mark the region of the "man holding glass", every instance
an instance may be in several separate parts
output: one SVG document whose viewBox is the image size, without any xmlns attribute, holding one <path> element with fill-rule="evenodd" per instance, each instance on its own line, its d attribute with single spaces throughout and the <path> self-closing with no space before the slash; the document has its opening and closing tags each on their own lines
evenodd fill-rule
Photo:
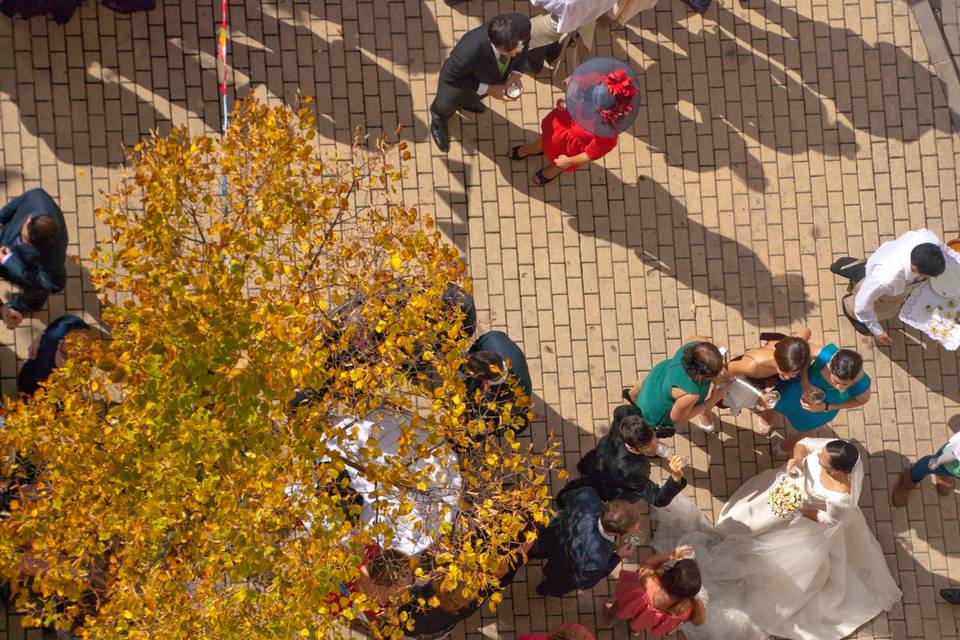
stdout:
<svg viewBox="0 0 960 640">
<path fill-rule="evenodd" d="M 448 121 L 460 108 L 475 113 L 483 113 L 487 108 L 479 101 L 488 94 L 506 102 L 515 101 L 522 93 L 521 75 L 526 63 L 527 50 L 530 42 L 531 24 L 528 18 L 518 13 L 496 16 L 487 23 L 466 33 L 453 49 L 441 69 L 436 97 L 431 105 L 431 134 L 439 149 L 445 153 L 449 151 Z"/>
</svg>

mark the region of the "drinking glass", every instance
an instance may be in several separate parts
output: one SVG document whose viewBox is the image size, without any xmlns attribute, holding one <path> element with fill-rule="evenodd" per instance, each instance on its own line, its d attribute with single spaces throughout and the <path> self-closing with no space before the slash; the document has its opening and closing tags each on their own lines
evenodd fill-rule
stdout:
<svg viewBox="0 0 960 640">
<path fill-rule="evenodd" d="M 675 453 L 675 448 L 668 444 L 663 442 L 658 442 L 656 448 L 656 455 L 662 458 L 669 460 Z"/>
<path fill-rule="evenodd" d="M 813 404 L 822 403 L 825 398 L 825 394 L 823 390 L 815 387 L 810 391 L 810 399 Z"/>
<path fill-rule="evenodd" d="M 763 394 L 762 398 L 764 405 L 767 409 L 772 409 L 776 406 L 780 399 L 780 393 L 774 389 L 770 389 Z"/>
<path fill-rule="evenodd" d="M 626 543 L 631 543 L 635 546 L 642 546 L 646 540 L 645 536 L 642 532 L 639 531 L 623 536 L 623 541 Z"/>
</svg>

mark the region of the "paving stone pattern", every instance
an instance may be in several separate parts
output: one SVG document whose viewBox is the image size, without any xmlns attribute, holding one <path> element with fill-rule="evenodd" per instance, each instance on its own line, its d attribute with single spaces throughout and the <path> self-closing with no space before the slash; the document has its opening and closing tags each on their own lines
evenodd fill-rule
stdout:
<svg viewBox="0 0 960 640">
<path fill-rule="evenodd" d="M 693 14 L 678 0 L 666 0 L 626 28 L 598 29 L 596 53 L 629 59 L 643 74 L 643 108 L 633 129 L 603 163 L 562 177 L 545 188 L 528 185 L 538 161 L 513 163 L 504 157 L 510 146 L 532 138 L 570 68 L 525 79 L 526 92 L 517 105 L 494 104 L 485 115 L 468 114 L 452 122 L 453 150 L 444 157 L 429 142 L 428 111 L 441 61 L 462 33 L 501 12 L 531 10 L 525 2 L 473 0 L 450 9 L 438 0 L 231 1 L 231 79 L 239 96 L 252 91 L 277 102 L 314 94 L 323 134 L 331 150 L 349 144 L 353 126 L 392 131 L 399 124 L 416 151 L 404 184 L 406 196 L 436 213 L 442 229 L 470 261 L 483 328 L 505 329 L 527 351 L 542 421 L 531 430 L 541 444 L 548 429 L 561 436 L 570 469 L 606 428 L 621 391 L 695 333 L 711 336 L 734 354 L 758 344 L 759 331 L 811 327 L 815 341 L 859 348 L 875 381 L 873 400 L 862 409 L 843 412 L 834 424 L 836 434 L 856 440 L 870 454 L 863 508 L 903 589 L 903 602 L 859 631 L 857 638 L 958 638 L 957 611 L 937 598 L 939 588 L 960 582 L 960 527 L 956 496 L 941 500 L 930 483 L 915 493 L 908 509 L 892 510 L 888 494 L 906 462 L 936 449 L 960 424 L 958 357 L 912 332 L 893 331 L 895 346 L 884 352 L 853 332 L 837 311 L 842 286 L 826 269 L 836 255 L 861 255 L 908 229 L 926 226 L 948 238 L 960 236 L 957 193 L 960 140 L 906 1 L 717 0 L 704 18 Z M 220 130 L 214 45 L 220 2 L 165 0 L 149 15 L 121 16 L 89 1 L 70 24 L 0 19 L 0 202 L 38 185 L 57 196 L 68 218 L 71 254 L 83 256 L 109 236 L 92 213 L 102 191 L 116 184 L 125 145 L 177 123 L 199 133 Z M 713 437 L 681 428 L 675 444 L 693 461 L 688 492 L 712 516 L 741 481 L 771 466 L 769 441 L 753 434 L 744 415 Z M 507 637 L 577 621 L 597 630 L 599 639 L 627 638 L 626 628 L 599 625 L 595 613 L 612 585 L 557 600 L 535 596 L 538 567 L 521 572 L 496 615 L 485 610 L 456 631 L 456 638 Z M 13 391 L 17 365 L 35 335 L 64 309 L 97 320 L 97 303 L 84 265 L 71 265 L 66 293 L 52 297 L 47 310 L 6 337 L 0 356 L 3 391 Z M 12 611 L 0 623 L 0 638 L 25 638 Z"/>
</svg>

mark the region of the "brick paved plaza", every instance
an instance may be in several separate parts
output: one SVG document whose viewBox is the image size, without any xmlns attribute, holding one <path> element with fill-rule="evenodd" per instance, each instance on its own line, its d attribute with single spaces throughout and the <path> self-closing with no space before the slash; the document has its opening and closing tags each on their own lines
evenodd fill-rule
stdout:
<svg viewBox="0 0 960 640">
<path fill-rule="evenodd" d="M 569 469 L 607 428 L 621 391 L 693 333 L 711 336 L 735 354 L 758 344 L 758 332 L 810 326 L 816 345 L 828 342 L 859 348 L 875 381 L 873 399 L 861 410 L 843 411 L 832 426 L 871 453 L 861 504 L 903 589 L 903 602 L 859 631 L 857 639 L 958 638 L 958 609 L 939 599 L 939 588 L 960 583 L 960 522 L 956 496 L 940 499 L 930 481 L 914 494 L 908 509 L 892 509 L 888 495 L 906 461 L 934 451 L 960 424 L 960 372 L 956 355 L 912 331 L 893 330 L 893 349 L 882 350 L 855 332 L 839 314 L 840 282 L 826 269 L 836 255 L 861 255 L 908 229 L 926 226 L 948 239 L 960 235 L 957 189 L 960 139 L 909 5 L 901 0 L 718 0 L 703 18 L 677 0 L 664 0 L 625 29 L 598 28 L 597 53 L 630 60 L 643 74 L 643 108 L 634 127 L 601 165 L 563 177 L 544 188 L 528 184 L 538 162 L 513 163 L 505 156 L 511 145 L 533 138 L 540 119 L 560 95 L 558 84 L 569 68 L 524 79 L 527 90 L 520 103 L 453 120 L 451 153 L 444 157 L 429 140 L 428 110 L 442 59 L 462 33 L 501 12 L 531 9 L 521 0 L 473 0 L 450 9 L 439 0 L 232 0 L 231 82 L 240 97 L 251 91 L 277 102 L 315 95 L 323 135 L 331 151 L 349 143 L 353 126 L 366 125 L 373 134 L 402 125 L 401 137 L 415 144 L 405 184 L 407 199 L 435 212 L 446 235 L 462 250 L 474 277 L 482 328 L 504 329 L 522 345 L 529 357 L 541 425 L 531 430 L 539 441 L 549 429 L 562 437 Z M 67 216 L 72 254 L 84 257 L 108 235 L 92 215 L 101 193 L 116 183 L 124 151 L 151 130 L 186 124 L 196 133 L 220 130 L 214 43 L 220 3 L 209 0 L 162 0 L 154 12 L 123 17 L 89 1 L 68 25 L 0 18 L 0 202 L 38 185 L 55 195 Z M 741 481 L 772 465 L 769 441 L 750 432 L 750 417 L 723 414 L 724 432 L 710 436 L 681 427 L 675 445 L 692 460 L 687 493 L 713 515 Z M 457 631 L 457 638 L 506 638 L 576 620 L 597 631 L 598 639 L 627 636 L 626 627 L 600 625 L 594 613 L 609 591 L 605 582 L 591 592 L 546 601 L 532 591 L 540 575 L 536 563 L 514 582 L 496 616 L 485 609 Z M 66 294 L 53 296 L 46 310 L 5 338 L 0 363 L 4 393 L 14 391 L 17 367 L 34 335 L 65 310 L 97 320 L 97 303 L 84 265 L 71 264 Z M 0 637 L 23 638 L 13 611 L 0 622 Z"/>
</svg>

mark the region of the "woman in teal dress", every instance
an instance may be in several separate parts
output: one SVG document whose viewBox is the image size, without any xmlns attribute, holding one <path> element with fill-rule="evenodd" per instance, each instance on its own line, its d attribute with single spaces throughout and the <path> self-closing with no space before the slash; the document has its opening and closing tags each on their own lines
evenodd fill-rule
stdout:
<svg viewBox="0 0 960 640">
<path fill-rule="evenodd" d="M 780 394 L 780 399 L 773 410 L 784 416 L 797 433 L 790 435 L 780 443 L 781 452 L 789 453 L 799 440 L 818 428 L 828 423 L 843 409 L 862 406 L 869 400 L 871 379 L 863 370 L 863 359 L 857 352 L 847 349 L 841 349 L 833 344 L 826 344 L 817 354 L 808 368 L 799 377 L 782 381 L 774 387 Z"/>
<path fill-rule="evenodd" d="M 658 363 L 642 381 L 638 381 L 633 388 L 624 390 L 624 398 L 639 408 L 645 420 L 653 425 L 669 427 L 678 422 L 692 419 L 702 430 L 710 432 L 714 430 L 712 408 L 718 404 L 730 389 L 729 385 L 717 387 L 710 394 L 710 388 L 714 379 L 724 371 L 725 362 L 720 350 L 703 336 L 695 336 L 688 339 L 672 358 Z"/>
</svg>

